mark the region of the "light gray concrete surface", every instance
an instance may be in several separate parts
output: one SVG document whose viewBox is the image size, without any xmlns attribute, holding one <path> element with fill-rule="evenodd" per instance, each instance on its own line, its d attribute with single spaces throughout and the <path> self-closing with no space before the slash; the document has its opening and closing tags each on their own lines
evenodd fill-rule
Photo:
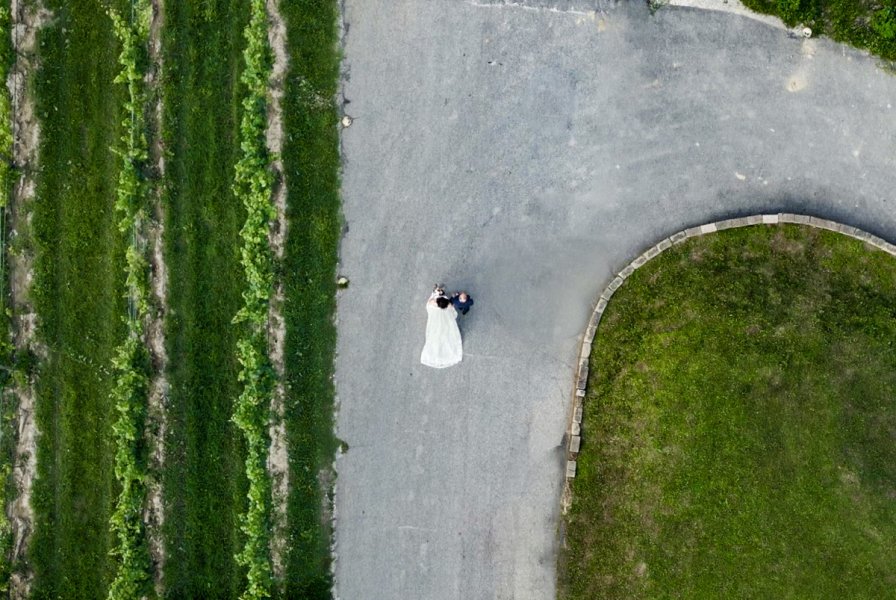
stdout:
<svg viewBox="0 0 896 600">
<path fill-rule="evenodd" d="M 554 597 L 560 491 L 566 465 L 562 437 L 572 392 L 578 342 L 597 296 L 613 273 L 661 238 L 689 226 L 733 216 L 784 211 L 814 214 L 857 226 L 892 240 L 896 231 L 892 197 L 896 184 L 896 80 L 867 57 L 824 40 L 801 40 L 751 19 L 713 11 L 668 7 L 651 16 L 641 2 L 619 5 L 544 0 L 502 4 L 441 0 L 345 0 L 345 110 L 355 121 L 343 132 L 345 232 L 341 270 L 352 282 L 338 299 L 337 432 L 350 448 L 337 462 L 336 525 L 336 591 L 341 600 L 546 599 Z M 440 372 L 420 366 L 427 296 L 434 281 L 472 291 L 477 304 L 461 324 L 466 352 L 463 364 Z"/>
</svg>

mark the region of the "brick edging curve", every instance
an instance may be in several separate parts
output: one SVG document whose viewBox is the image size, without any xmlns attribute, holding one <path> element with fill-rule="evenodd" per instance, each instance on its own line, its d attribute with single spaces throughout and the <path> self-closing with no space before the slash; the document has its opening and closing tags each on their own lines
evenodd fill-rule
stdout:
<svg viewBox="0 0 896 600">
<path fill-rule="evenodd" d="M 576 476 L 577 459 L 581 443 L 581 427 L 592 346 L 602 315 L 614 293 L 634 271 L 667 249 L 688 239 L 723 230 L 757 225 L 794 224 L 805 225 L 840 233 L 863 241 L 896 257 L 896 246 L 859 228 L 811 216 L 788 213 L 762 214 L 714 222 L 686 229 L 661 240 L 632 261 L 613 278 L 600 295 L 584 334 L 575 375 L 575 391 L 567 424 L 567 456 L 564 488 L 562 498 L 562 513 L 566 513 L 572 501 L 570 483 Z"/>
</svg>

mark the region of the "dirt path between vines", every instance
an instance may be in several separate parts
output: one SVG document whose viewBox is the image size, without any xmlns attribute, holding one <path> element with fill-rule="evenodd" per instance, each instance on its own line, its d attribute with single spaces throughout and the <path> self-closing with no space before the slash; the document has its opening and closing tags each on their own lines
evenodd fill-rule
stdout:
<svg viewBox="0 0 896 600">
<path fill-rule="evenodd" d="M 34 251 L 30 228 L 36 184 L 34 175 L 37 171 L 40 131 L 35 112 L 35 102 L 28 82 L 38 67 L 38 58 L 35 52 L 36 33 L 53 15 L 37 3 L 23 4 L 22 0 L 13 0 L 11 5 L 13 43 L 16 57 L 7 84 L 12 95 L 13 113 L 13 159 L 15 167 L 21 175 L 15 186 L 10 206 L 9 259 L 13 338 L 16 353 L 20 356 L 32 353 L 42 358 L 46 357 L 46 348 L 36 340 L 37 317 L 30 295 L 34 272 Z M 36 467 L 35 381 L 30 377 L 14 383 L 13 391 L 18 401 L 16 420 L 17 442 L 13 471 L 17 494 L 7 509 L 13 533 L 13 546 L 10 561 L 12 565 L 25 565 L 10 576 L 10 598 L 25 598 L 29 596 L 33 574 L 27 567 L 25 557 L 34 525 L 31 496 Z"/>
<path fill-rule="evenodd" d="M 162 185 L 165 175 L 165 163 L 161 132 L 163 113 L 162 97 L 158 87 L 163 68 L 161 33 L 164 20 L 164 0 L 153 0 L 149 37 L 150 68 L 146 78 L 152 112 L 148 119 L 150 126 L 150 159 L 154 183 L 150 193 L 151 216 L 140 229 L 146 245 L 150 269 L 151 309 L 144 324 L 145 336 L 144 341 L 150 353 L 152 364 L 152 376 L 149 387 L 147 420 L 144 434 L 151 450 L 149 467 L 151 475 L 147 488 L 147 498 L 144 515 L 151 559 L 153 563 L 154 585 L 158 596 L 163 596 L 163 575 L 166 556 L 163 537 L 164 509 L 161 475 L 165 463 L 164 442 L 167 428 L 166 409 L 169 387 L 166 374 L 168 361 L 165 345 L 164 322 L 168 313 L 167 294 L 168 273 L 164 255 L 164 208 L 162 200 Z"/>
<path fill-rule="evenodd" d="M 283 561 L 286 550 L 287 504 L 289 488 L 287 443 L 284 416 L 284 361 L 285 323 L 282 312 L 284 294 L 282 282 L 277 282 L 270 304 L 268 319 L 268 352 L 278 378 L 271 405 L 272 420 L 269 427 L 270 443 L 268 462 L 268 469 L 272 479 L 273 507 L 272 515 L 273 531 L 271 546 L 272 563 L 275 580 L 282 580 L 284 569 Z M 268 148 L 273 158 L 272 167 L 276 175 L 273 200 L 276 211 L 276 219 L 272 224 L 269 234 L 269 242 L 276 260 L 282 260 L 284 253 L 284 246 L 287 233 L 286 200 L 287 191 L 282 160 L 280 156 L 284 132 L 281 101 L 288 62 L 286 50 L 286 28 L 279 10 L 279 0 L 267 0 L 266 4 L 268 16 L 268 40 L 273 53 L 274 62 L 269 87 L 266 137 Z"/>
</svg>

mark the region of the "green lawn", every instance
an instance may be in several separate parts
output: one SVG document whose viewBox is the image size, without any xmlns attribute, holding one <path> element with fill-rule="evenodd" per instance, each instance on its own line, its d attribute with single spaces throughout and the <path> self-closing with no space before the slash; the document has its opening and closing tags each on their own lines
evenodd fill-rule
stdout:
<svg viewBox="0 0 896 600">
<path fill-rule="evenodd" d="M 0 364 L 7 368 L 0 375 L 0 506 L 6 506 L 9 499 L 15 497 L 16 487 L 13 475 L 17 439 L 16 414 L 18 409 L 16 396 L 11 389 L 14 382 L 13 373 L 17 359 L 12 343 L 9 314 L 10 304 L 7 229 L 7 219 L 14 175 L 12 168 L 12 108 L 9 90 L 4 87 L 0 92 L 0 239 L 2 243 L 0 250 L 0 306 L 3 310 L 0 320 Z M 14 58 L 12 43 L 10 9 L 5 6 L 0 9 L 0 80 L 5 81 L 11 69 Z M 8 516 L 4 510 L 0 517 L 0 552 L 7 558 L 12 550 L 12 530 Z M 0 594 L 7 593 L 12 567 L 8 559 L 0 562 Z"/>
<path fill-rule="evenodd" d="M 115 492 L 114 484 L 109 365 L 112 351 L 123 335 L 125 307 L 123 284 L 124 253 L 113 210 L 118 160 L 109 150 L 119 142 L 123 90 L 112 81 L 118 71 L 118 46 L 105 11 L 106 3 L 95 0 L 49 0 L 44 4 L 56 15 L 38 37 L 41 66 L 34 79 L 41 130 L 40 167 L 33 221 L 37 251 L 34 298 L 40 321 L 39 335 L 49 354 L 40 364 L 37 384 L 38 472 L 32 499 L 36 521 L 29 557 L 35 573 L 33 598 L 103 598 L 111 576 L 109 517 Z"/>
<path fill-rule="evenodd" d="M 857 47 L 866 49 L 888 60 L 896 60 L 896 3 L 891 1 L 871 0 L 743 0 L 745 5 L 755 11 L 777 16 L 790 26 L 800 24 L 808 26 L 813 30 L 813 35 L 825 34 L 838 41 L 847 43 Z"/>
<path fill-rule="evenodd" d="M 334 101 L 338 76 L 337 30 L 338 6 L 333 0 L 296 0 L 279 4 L 286 21 L 290 68 L 283 105 L 286 136 L 282 153 L 288 190 L 289 231 L 282 271 L 286 297 L 284 312 L 286 323 L 286 423 L 290 461 L 291 493 L 288 504 L 288 537 L 285 580 L 286 598 L 330 599 L 330 524 L 320 502 L 329 489 L 321 487 L 318 473 L 322 468 L 328 470 L 334 455 L 332 374 L 336 335 L 332 318 L 335 308 L 335 272 L 340 232 L 338 116 Z"/>
<path fill-rule="evenodd" d="M 245 573 L 233 557 L 243 546 L 237 516 L 245 511 L 247 486 L 244 465 L 244 450 L 239 433 L 231 420 L 233 403 L 242 389 L 237 380 L 236 343 L 239 332 L 231 320 L 242 305 L 241 295 L 245 282 L 239 259 L 239 232 L 246 215 L 231 189 L 238 150 L 238 109 L 242 91 L 237 87 L 244 43 L 242 32 L 248 18 L 248 3 L 237 0 L 215 0 L 206 2 L 166 2 L 163 47 L 165 74 L 162 91 L 165 108 L 163 139 L 167 151 L 164 205 L 166 211 L 165 238 L 170 312 L 166 324 L 170 390 L 163 484 L 165 503 L 165 546 L 167 557 L 163 576 L 167 595 L 172 598 L 236 598 L 242 589 Z"/>
<path fill-rule="evenodd" d="M 676 245 L 637 271 L 619 288 L 606 310 L 594 347 L 583 429 L 583 445 L 560 570 L 561 597 L 571 599 L 616 598 L 893 598 L 896 585 L 896 358 L 896 260 L 857 241 L 833 233 L 787 225 L 729 230 Z"/>
</svg>

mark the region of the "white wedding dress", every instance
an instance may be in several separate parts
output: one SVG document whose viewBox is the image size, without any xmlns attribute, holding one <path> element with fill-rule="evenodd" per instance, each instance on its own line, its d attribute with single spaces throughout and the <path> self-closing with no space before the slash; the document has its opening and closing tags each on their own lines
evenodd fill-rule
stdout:
<svg viewBox="0 0 896 600">
<path fill-rule="evenodd" d="M 433 294 L 426 306 L 428 316 L 427 321 L 424 346 L 421 355 L 421 363 L 427 366 L 437 368 L 446 368 L 461 362 L 463 355 L 461 335 L 456 321 L 457 313 L 452 305 L 442 309 L 435 304 L 434 300 L 437 296 Z"/>
</svg>

